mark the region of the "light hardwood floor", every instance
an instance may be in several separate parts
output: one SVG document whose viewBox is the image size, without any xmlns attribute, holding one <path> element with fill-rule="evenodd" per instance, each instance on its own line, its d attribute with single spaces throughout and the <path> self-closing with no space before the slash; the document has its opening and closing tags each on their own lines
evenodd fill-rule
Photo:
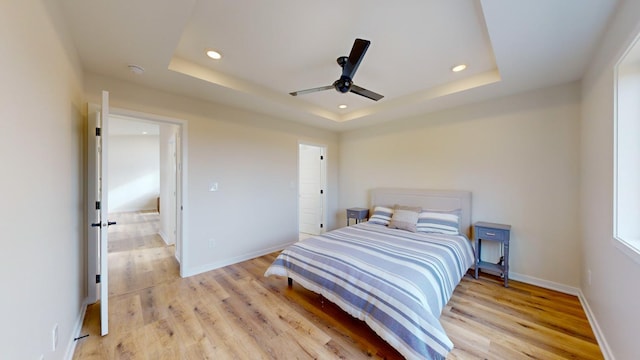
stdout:
<svg viewBox="0 0 640 360">
<path fill-rule="evenodd" d="M 288 288 L 286 279 L 277 277 L 264 278 L 262 274 L 278 253 L 267 255 L 213 271 L 183 279 L 179 277 L 173 246 L 166 246 L 157 234 L 158 213 L 118 214 L 118 224 L 110 233 L 110 333 L 104 337 L 99 336 L 99 305 L 88 306 L 82 331 L 90 337 L 79 339 L 73 359 L 366 359 L 377 358 L 396 359 L 402 357 L 362 322 L 351 317 L 321 297 L 294 284 L 292 288 Z M 466 274 L 441 316 L 441 323 L 456 346 L 447 359 L 603 359 L 579 300 L 575 297 L 512 281 L 508 289 L 501 286 L 501 280 L 484 274 L 478 281 Z"/>
</svg>

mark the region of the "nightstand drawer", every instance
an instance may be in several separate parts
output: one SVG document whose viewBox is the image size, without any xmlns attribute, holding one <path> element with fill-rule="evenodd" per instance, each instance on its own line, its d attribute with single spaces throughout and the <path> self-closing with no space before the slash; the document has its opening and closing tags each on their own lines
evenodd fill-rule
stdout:
<svg viewBox="0 0 640 360">
<path fill-rule="evenodd" d="M 368 217 L 368 209 L 360 208 L 353 208 L 351 209 L 347 209 L 347 216 L 348 218 L 361 219 L 359 220 L 364 219 Z"/>
<path fill-rule="evenodd" d="M 482 228 L 480 227 L 475 229 L 478 232 L 477 237 L 484 240 L 488 240 L 505 241 L 507 238 L 507 231 L 498 229 L 492 229 Z"/>
</svg>

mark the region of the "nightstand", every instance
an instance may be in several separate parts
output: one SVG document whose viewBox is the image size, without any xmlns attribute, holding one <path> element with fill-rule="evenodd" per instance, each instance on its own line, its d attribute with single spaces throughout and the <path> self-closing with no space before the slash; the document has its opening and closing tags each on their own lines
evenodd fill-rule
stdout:
<svg viewBox="0 0 640 360">
<path fill-rule="evenodd" d="M 355 219 L 355 223 L 357 224 L 362 221 L 366 219 L 368 219 L 369 211 L 367 208 L 361 208 L 357 207 L 355 208 L 349 208 L 346 210 L 347 216 L 347 226 L 349 226 L 349 223 L 350 219 Z"/>
<path fill-rule="evenodd" d="M 478 279 L 478 274 L 480 269 L 486 269 L 501 272 L 504 277 L 504 286 L 508 288 L 509 255 L 510 225 L 500 224 L 485 222 L 476 222 L 474 225 L 474 237 L 476 262 L 475 271 L 475 278 Z M 481 260 L 481 250 L 482 240 L 496 241 L 501 243 L 503 250 L 503 261 L 497 264 L 486 262 Z"/>
</svg>

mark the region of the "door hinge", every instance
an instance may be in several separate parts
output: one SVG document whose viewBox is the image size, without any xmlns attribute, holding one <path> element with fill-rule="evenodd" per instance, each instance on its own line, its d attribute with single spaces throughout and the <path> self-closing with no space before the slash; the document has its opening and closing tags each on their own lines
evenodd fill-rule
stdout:
<svg viewBox="0 0 640 360">
<path fill-rule="evenodd" d="M 95 134 L 97 135 L 95 136 L 101 136 L 101 128 L 96 128 Z"/>
<path fill-rule="evenodd" d="M 96 283 L 100 283 L 101 281 L 101 276 L 102 275 L 98 274 L 96 276 Z"/>
<path fill-rule="evenodd" d="M 101 203 L 100 201 L 96 201 L 95 206 L 95 210 L 100 210 L 101 208 Z"/>
<path fill-rule="evenodd" d="M 324 190 L 322 188 L 320 191 L 320 194 L 324 194 Z"/>
<path fill-rule="evenodd" d="M 324 156 L 322 154 L 320 157 L 320 160 L 324 160 Z"/>
<path fill-rule="evenodd" d="M 323 224 L 320 224 L 320 228 L 323 228 Z"/>
</svg>

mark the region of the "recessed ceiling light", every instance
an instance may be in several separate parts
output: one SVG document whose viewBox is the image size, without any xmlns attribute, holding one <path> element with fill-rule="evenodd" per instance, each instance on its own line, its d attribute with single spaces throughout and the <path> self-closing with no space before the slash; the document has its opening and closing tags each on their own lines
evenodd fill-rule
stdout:
<svg viewBox="0 0 640 360">
<path fill-rule="evenodd" d="M 345 104 L 341 104 L 337 106 L 339 107 L 337 108 L 342 109 L 346 109 L 348 106 Z"/>
<path fill-rule="evenodd" d="M 463 64 L 459 64 L 461 65 L 457 65 L 453 67 L 452 67 L 451 71 L 455 72 L 459 72 L 465 70 L 467 67 L 467 65 Z"/>
<path fill-rule="evenodd" d="M 218 52 L 214 50 L 207 50 L 206 52 L 207 56 L 215 60 L 221 59 L 222 55 Z"/>
</svg>

